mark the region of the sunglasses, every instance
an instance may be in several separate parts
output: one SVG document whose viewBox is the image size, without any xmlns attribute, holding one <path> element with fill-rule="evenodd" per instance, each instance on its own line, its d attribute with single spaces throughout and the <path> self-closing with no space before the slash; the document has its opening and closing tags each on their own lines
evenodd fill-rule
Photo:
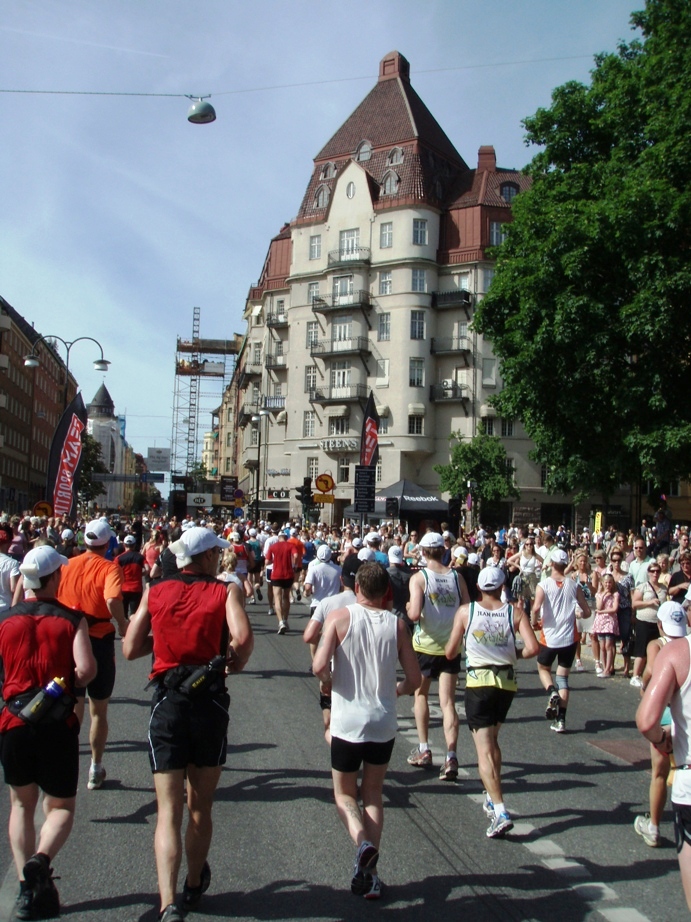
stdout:
<svg viewBox="0 0 691 922">
<path fill-rule="evenodd" d="M 658 568 L 649 568 L 648 571 L 648 573 L 659 573 L 662 571 Z"/>
</svg>

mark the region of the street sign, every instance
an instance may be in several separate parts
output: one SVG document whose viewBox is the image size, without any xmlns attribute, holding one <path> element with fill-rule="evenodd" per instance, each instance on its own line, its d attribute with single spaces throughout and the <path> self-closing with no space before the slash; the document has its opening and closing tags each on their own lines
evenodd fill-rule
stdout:
<svg viewBox="0 0 691 922">
<path fill-rule="evenodd" d="M 236 498 L 234 501 L 234 505 L 237 507 L 242 507 L 244 504 L 244 500 L 241 498 Z"/>
<path fill-rule="evenodd" d="M 315 480 L 315 484 L 318 490 L 322 493 L 327 493 L 333 490 L 335 485 L 334 479 L 328 474 L 319 474 Z"/>
<path fill-rule="evenodd" d="M 213 504 L 213 495 L 209 493 L 187 493 L 187 507 L 211 508 Z"/>
<path fill-rule="evenodd" d="M 236 489 L 233 494 L 233 495 L 236 500 L 239 499 L 243 499 L 245 494 L 243 490 L 241 489 Z"/>
<path fill-rule="evenodd" d="M 239 518 L 243 516 L 244 512 L 244 510 L 240 507 L 236 507 L 233 511 L 233 516 Z"/>
<path fill-rule="evenodd" d="M 220 496 L 221 502 L 232 502 L 234 498 L 234 493 L 238 486 L 238 478 L 234 476 L 224 476 L 226 475 L 220 477 Z"/>
<path fill-rule="evenodd" d="M 372 467 L 368 467 L 360 465 L 355 465 L 355 487 L 368 485 L 375 486 L 376 478 L 376 468 Z"/>
<path fill-rule="evenodd" d="M 334 504 L 334 498 L 333 494 L 329 493 L 313 493 L 313 499 L 314 503 L 319 504 Z"/>
<path fill-rule="evenodd" d="M 33 508 L 33 512 L 35 516 L 40 516 L 51 517 L 53 514 L 53 507 L 49 502 L 44 500 L 36 503 Z"/>
<path fill-rule="evenodd" d="M 162 483 L 165 479 L 165 475 L 162 473 L 150 472 L 146 472 L 141 475 L 141 481 L 144 483 Z"/>
</svg>

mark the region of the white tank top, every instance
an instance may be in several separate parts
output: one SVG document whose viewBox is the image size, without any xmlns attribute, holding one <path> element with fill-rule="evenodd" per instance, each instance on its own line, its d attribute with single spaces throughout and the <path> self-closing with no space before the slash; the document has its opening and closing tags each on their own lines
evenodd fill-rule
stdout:
<svg viewBox="0 0 691 922">
<path fill-rule="evenodd" d="M 569 646 L 575 642 L 575 631 L 578 583 L 566 577 L 560 585 L 553 577 L 549 577 L 542 585 L 544 592 L 544 598 L 541 611 L 543 633 L 546 646 L 553 649 L 557 649 Z"/>
<path fill-rule="evenodd" d="M 689 765 L 689 730 L 691 726 L 691 668 L 686 678 L 678 693 L 673 696 L 670 707 L 673 723 L 673 746 L 674 760 L 677 766 Z M 672 803 L 683 805 L 691 805 L 691 769 L 679 769 L 674 772 L 672 791 Z M 691 655 L 691 634 L 673 643 L 687 642 Z"/>
<path fill-rule="evenodd" d="M 422 614 L 414 629 L 413 646 L 416 651 L 432 655 L 443 656 L 452 628 L 455 614 L 461 603 L 461 598 L 457 572 L 450 570 L 443 574 L 426 568 L 421 571 L 425 580 L 425 588 Z"/>
<path fill-rule="evenodd" d="M 474 601 L 470 607 L 468 627 L 465 636 L 466 668 L 477 668 L 490 665 L 516 665 L 515 631 L 513 621 L 513 607 L 507 603 L 495 610 L 487 610 Z"/>
<path fill-rule="evenodd" d="M 350 624 L 345 636 L 336 649 L 333 660 L 331 735 L 350 742 L 387 742 L 395 737 L 397 730 L 396 693 L 398 653 L 397 642 L 398 619 L 389 611 L 369 608 L 355 602 L 347 607 L 350 613 Z"/>
</svg>

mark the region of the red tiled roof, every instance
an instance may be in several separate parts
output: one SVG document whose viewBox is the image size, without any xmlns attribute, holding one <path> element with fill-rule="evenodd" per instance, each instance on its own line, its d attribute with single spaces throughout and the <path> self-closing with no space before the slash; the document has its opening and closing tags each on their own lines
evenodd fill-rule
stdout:
<svg viewBox="0 0 691 922">
<path fill-rule="evenodd" d="M 530 177 L 516 170 L 497 169 L 496 171 L 487 171 L 471 170 L 466 176 L 462 177 L 454 193 L 454 197 L 449 203 L 449 208 L 470 207 L 477 205 L 510 208 L 510 204 L 501 197 L 500 190 L 502 185 L 511 183 L 517 186 L 519 192 L 527 190 L 532 184 Z"/>
</svg>

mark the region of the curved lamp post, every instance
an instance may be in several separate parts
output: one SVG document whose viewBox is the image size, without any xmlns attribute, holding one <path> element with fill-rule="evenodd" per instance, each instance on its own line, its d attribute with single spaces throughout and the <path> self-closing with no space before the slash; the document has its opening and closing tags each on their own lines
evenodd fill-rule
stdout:
<svg viewBox="0 0 691 922">
<path fill-rule="evenodd" d="M 54 335 L 42 336 L 32 345 L 32 350 L 24 359 L 24 366 L 34 368 L 40 366 L 40 358 L 37 353 L 37 348 L 42 342 L 49 346 L 51 340 L 58 340 L 66 347 L 66 361 L 65 366 L 66 370 L 64 394 L 64 403 L 63 410 L 67 405 L 67 397 L 69 370 L 70 353 L 72 348 L 77 342 L 84 341 L 89 341 L 97 345 L 100 351 L 100 358 L 94 360 L 93 366 L 96 371 L 103 372 L 107 372 L 110 362 L 104 358 L 103 349 L 101 345 L 96 339 L 86 336 L 79 337 L 72 341 L 66 341 L 62 338 Z"/>
</svg>

